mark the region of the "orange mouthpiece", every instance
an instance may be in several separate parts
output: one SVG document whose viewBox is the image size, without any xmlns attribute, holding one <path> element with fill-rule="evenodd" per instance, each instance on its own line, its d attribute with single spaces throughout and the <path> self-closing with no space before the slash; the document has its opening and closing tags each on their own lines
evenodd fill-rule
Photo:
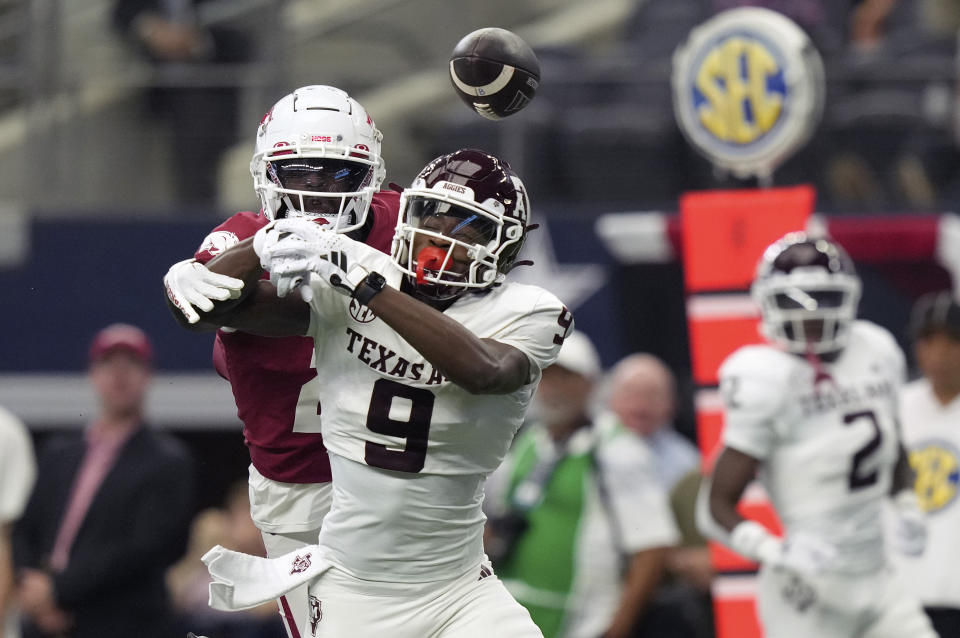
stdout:
<svg viewBox="0 0 960 638">
<path fill-rule="evenodd" d="M 446 256 L 446 251 L 440 247 L 434 246 L 425 246 L 417 255 L 416 264 L 417 284 L 421 284 L 425 283 L 425 269 L 437 270 L 440 269 Z"/>
</svg>

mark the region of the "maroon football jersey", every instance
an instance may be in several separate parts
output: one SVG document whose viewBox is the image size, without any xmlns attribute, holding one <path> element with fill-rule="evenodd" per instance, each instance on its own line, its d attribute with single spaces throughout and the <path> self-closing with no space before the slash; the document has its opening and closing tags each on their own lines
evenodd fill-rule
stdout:
<svg viewBox="0 0 960 638">
<path fill-rule="evenodd" d="M 293 431 L 297 404 L 303 386 L 317 375 L 311 364 L 314 343 L 309 337 L 264 337 L 220 330 L 216 335 L 213 355 L 214 365 L 219 374 L 230 382 L 252 464 L 265 478 L 288 483 L 319 483 L 331 480 L 329 461 L 320 433 L 298 433 Z M 213 229 L 195 254 L 197 261 L 205 263 L 230 246 L 252 235 L 269 221 L 263 214 L 241 211 Z M 381 191 L 374 196 L 369 211 L 374 221 L 366 243 L 383 252 L 389 252 L 399 210 L 399 192 Z"/>
</svg>

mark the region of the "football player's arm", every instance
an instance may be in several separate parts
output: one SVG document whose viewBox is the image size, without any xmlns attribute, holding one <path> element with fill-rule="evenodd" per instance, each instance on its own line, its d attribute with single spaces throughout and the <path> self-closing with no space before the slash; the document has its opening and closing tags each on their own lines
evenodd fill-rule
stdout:
<svg viewBox="0 0 960 638">
<path fill-rule="evenodd" d="M 738 450 L 725 446 L 716 461 L 712 477 L 704 483 L 707 495 L 708 514 L 711 520 L 730 533 L 744 519 L 736 509 L 744 490 L 754 479 L 760 464 L 759 460 Z"/>
<path fill-rule="evenodd" d="M 772 561 L 780 555 L 781 541 L 758 522 L 742 517 L 736 508 L 747 486 L 753 481 L 762 462 L 771 452 L 774 445 L 774 420 L 781 409 L 782 393 L 779 386 L 764 372 L 770 365 L 768 353 L 744 349 L 732 355 L 719 369 L 720 393 L 724 403 L 725 425 L 722 449 L 714 465 L 712 475 L 704 480 L 699 492 L 696 507 L 697 525 L 704 535 L 727 546 L 742 556 L 758 562 Z"/>
<path fill-rule="evenodd" d="M 890 493 L 897 516 L 892 541 L 897 551 L 905 555 L 916 556 L 922 554 L 926 546 L 927 538 L 926 514 L 922 508 L 914 486 L 916 475 L 909 463 L 908 453 L 902 443 L 900 443 L 898 460 L 894 468 Z"/>
<path fill-rule="evenodd" d="M 367 304 L 377 316 L 395 330 L 428 361 L 448 379 L 473 394 L 504 394 L 512 392 L 526 384 L 530 377 L 530 362 L 526 354 L 517 348 L 492 339 L 479 338 L 456 321 L 433 308 L 400 291 L 386 287 Z"/>
<path fill-rule="evenodd" d="M 696 516 L 698 528 L 706 536 L 725 545 L 740 555 L 757 562 L 764 563 L 779 560 L 783 543 L 765 527 L 756 521 L 742 517 L 737 510 L 737 505 L 748 484 L 754 479 L 761 460 L 727 445 L 717 458 L 712 476 L 704 480 L 698 495 Z"/>
<path fill-rule="evenodd" d="M 901 442 L 898 446 L 898 458 L 894 469 L 891 486 L 890 494 L 895 495 L 904 490 L 913 490 L 915 481 L 915 473 L 909 462 L 908 453 Z"/>
<path fill-rule="evenodd" d="M 253 238 L 248 238 L 225 251 L 206 264 L 209 271 L 243 280 L 244 285 L 238 298 L 214 302 L 212 311 L 200 313 L 200 323 L 208 326 L 233 328 L 241 331 L 264 336 L 282 336 L 305 335 L 309 325 L 309 307 L 297 294 L 281 298 L 277 296 L 275 287 L 267 281 L 259 279 L 263 272 L 259 258 L 253 248 Z M 174 313 L 183 326 L 182 313 L 173 308 Z M 196 323 L 185 327 L 194 328 Z"/>
</svg>

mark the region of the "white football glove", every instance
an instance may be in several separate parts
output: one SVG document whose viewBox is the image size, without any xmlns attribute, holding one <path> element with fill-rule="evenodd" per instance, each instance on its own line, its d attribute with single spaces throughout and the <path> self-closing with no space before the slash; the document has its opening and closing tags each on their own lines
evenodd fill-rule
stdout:
<svg viewBox="0 0 960 638">
<path fill-rule="evenodd" d="M 731 548 L 747 558 L 770 566 L 802 574 L 814 575 L 824 570 L 837 556 L 837 550 L 833 545 L 811 535 L 801 532 L 793 534 L 785 540 L 776 537 L 760 524 L 751 520 L 745 520 L 737 525 L 732 531 L 730 537 Z"/>
<path fill-rule="evenodd" d="M 280 238 L 280 234 L 274 231 L 274 227 L 277 222 L 275 220 L 258 229 L 254 236 L 252 246 L 255 253 L 260 259 L 261 267 L 268 271 L 268 261 L 269 249 L 278 242 Z"/>
<path fill-rule="evenodd" d="M 278 242 L 271 254 L 270 278 L 277 288 L 278 295 L 285 296 L 295 289 L 299 289 L 303 300 L 309 302 L 312 298 L 312 290 L 309 285 L 311 277 L 318 276 L 334 289 L 344 295 L 351 296 L 359 283 L 369 274 L 368 270 L 356 261 L 351 259 L 346 251 L 336 250 L 325 253 L 315 253 L 306 242 L 294 237 L 288 237 Z"/>
<path fill-rule="evenodd" d="M 200 318 L 194 307 L 205 312 L 212 310 L 216 301 L 238 298 L 244 285 L 243 280 L 212 272 L 204 265 L 192 258 L 175 263 L 170 268 L 163 279 L 167 296 L 191 324 L 197 323 Z"/>
<path fill-rule="evenodd" d="M 311 275 L 319 275 L 339 292 L 349 295 L 360 281 L 368 274 L 366 269 L 360 267 L 352 249 L 357 243 L 332 229 L 303 218 L 276 220 L 269 231 L 265 231 L 259 246 L 255 239 L 255 248 L 264 268 L 270 272 L 270 280 L 276 287 L 279 296 L 285 296 L 295 289 L 299 289 L 304 300 L 309 302 L 313 296 L 309 284 Z"/>
<path fill-rule="evenodd" d="M 893 497 L 897 517 L 893 537 L 893 544 L 897 551 L 907 556 L 920 556 L 924 551 L 927 538 L 927 531 L 926 516 L 920 507 L 914 489 L 903 489 Z"/>
<path fill-rule="evenodd" d="M 325 245 L 329 242 L 338 242 L 337 236 L 342 238 L 346 236 L 336 232 L 333 226 L 326 224 L 321 224 L 311 219 L 299 217 L 276 220 L 273 225 L 279 232 L 296 236 L 307 242 Z"/>
<path fill-rule="evenodd" d="M 780 568 L 804 575 L 815 575 L 824 571 L 836 559 L 838 552 L 834 545 L 818 537 L 802 532 L 798 532 L 789 536 L 782 544 L 780 555 L 772 561 L 775 568 Z"/>
</svg>

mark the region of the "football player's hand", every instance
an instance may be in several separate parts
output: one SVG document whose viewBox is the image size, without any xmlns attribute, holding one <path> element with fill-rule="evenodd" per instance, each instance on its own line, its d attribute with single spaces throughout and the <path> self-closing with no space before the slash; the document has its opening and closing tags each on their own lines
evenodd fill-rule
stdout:
<svg viewBox="0 0 960 638">
<path fill-rule="evenodd" d="M 273 246 L 280 240 L 281 236 L 274 228 L 277 221 L 273 221 L 258 229 L 254 236 L 252 246 L 255 253 L 259 258 L 262 269 L 269 271 L 270 251 Z"/>
<path fill-rule="evenodd" d="M 277 220 L 269 232 L 270 236 L 264 239 L 262 251 L 258 251 L 263 265 L 270 273 L 271 281 L 277 287 L 278 295 L 285 296 L 295 289 L 299 289 L 305 301 L 310 301 L 312 294 L 309 284 L 311 275 L 319 275 L 339 292 L 349 295 L 368 272 L 358 265 L 351 248 L 357 243 L 345 236 L 312 221 L 301 218 Z"/>
<path fill-rule="evenodd" d="M 800 574 L 813 575 L 821 573 L 834 561 L 838 553 L 836 547 L 823 539 L 801 532 L 789 536 L 782 544 L 779 556 L 773 559 L 773 567 L 784 569 Z"/>
<path fill-rule="evenodd" d="M 919 506 L 915 493 L 912 489 L 904 489 L 893 498 L 897 516 L 893 539 L 894 546 L 898 552 L 910 556 L 918 556 L 922 554 L 925 548 L 927 536 L 926 516 Z"/>
<path fill-rule="evenodd" d="M 189 323 L 193 324 L 198 322 L 200 318 L 196 310 L 208 312 L 214 308 L 214 302 L 238 298 L 244 285 L 242 280 L 213 272 L 194 259 L 187 259 L 172 265 L 163 279 L 167 297 L 182 313 Z"/>
<path fill-rule="evenodd" d="M 299 217 L 276 220 L 275 227 L 280 233 L 297 236 L 305 242 L 314 243 L 332 250 L 340 245 L 340 239 L 347 237 L 336 232 L 333 226 L 321 223 L 311 219 Z"/>
<path fill-rule="evenodd" d="M 359 262 L 351 259 L 346 252 L 336 250 L 321 254 L 298 254 L 298 246 L 291 247 L 289 251 L 284 251 L 284 243 L 295 239 L 289 238 L 278 244 L 277 255 L 272 264 L 271 280 L 277 287 L 278 295 L 284 296 L 295 289 L 299 289 L 302 297 L 307 302 L 311 301 L 313 292 L 309 285 L 311 277 L 319 277 L 336 291 L 351 297 L 356 287 L 369 273 Z"/>
</svg>

